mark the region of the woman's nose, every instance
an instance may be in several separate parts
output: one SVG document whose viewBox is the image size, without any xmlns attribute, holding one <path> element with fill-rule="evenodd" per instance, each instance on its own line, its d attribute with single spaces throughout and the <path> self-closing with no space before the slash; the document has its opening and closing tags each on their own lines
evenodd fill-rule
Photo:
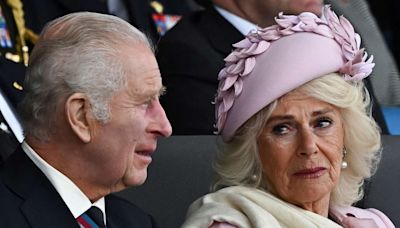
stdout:
<svg viewBox="0 0 400 228">
<path fill-rule="evenodd" d="M 299 155 L 304 156 L 310 156 L 314 154 L 318 153 L 317 141 L 315 137 L 316 137 L 314 133 L 313 133 L 311 129 L 305 128 L 307 129 L 302 129 L 300 134 L 299 141 L 300 144 L 299 149 Z"/>
</svg>

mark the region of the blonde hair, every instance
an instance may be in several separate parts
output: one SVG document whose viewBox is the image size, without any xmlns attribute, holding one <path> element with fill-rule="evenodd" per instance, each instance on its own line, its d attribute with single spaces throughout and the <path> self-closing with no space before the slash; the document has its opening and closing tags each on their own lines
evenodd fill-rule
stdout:
<svg viewBox="0 0 400 228">
<path fill-rule="evenodd" d="M 339 108 L 343 122 L 344 132 L 344 143 L 347 153 L 345 160 L 348 162 L 349 166 L 341 172 L 339 183 L 334 189 L 331 195 L 331 204 L 344 206 L 352 204 L 361 199 L 363 195 L 362 186 L 365 179 L 371 177 L 375 171 L 380 158 L 381 150 L 381 146 L 380 129 L 374 120 L 371 115 L 371 101 L 367 90 L 362 82 L 352 83 L 346 82 L 340 75 L 332 73 L 313 80 L 305 84 L 294 90 L 333 105 Z M 256 114 L 240 127 L 230 143 L 224 143 L 219 140 L 219 150 L 215 159 L 214 166 L 217 176 L 214 187 L 216 189 L 226 186 L 239 185 L 245 185 L 266 190 L 268 187 L 262 177 L 262 168 L 258 152 L 257 140 L 263 129 L 265 124 L 279 101 L 278 99 L 267 106 Z"/>
</svg>

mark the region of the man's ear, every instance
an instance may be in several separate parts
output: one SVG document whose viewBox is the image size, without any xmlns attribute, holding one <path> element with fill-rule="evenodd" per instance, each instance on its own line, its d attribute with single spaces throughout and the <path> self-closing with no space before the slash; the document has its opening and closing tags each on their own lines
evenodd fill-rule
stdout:
<svg viewBox="0 0 400 228">
<path fill-rule="evenodd" d="M 79 139 L 85 143 L 89 143 L 92 139 L 93 136 L 91 134 L 95 130 L 90 128 L 96 127 L 93 124 L 94 117 L 92 115 L 90 103 L 87 96 L 82 93 L 75 93 L 69 96 L 65 104 L 65 109 L 67 120 L 72 130 L 76 135 Z"/>
</svg>

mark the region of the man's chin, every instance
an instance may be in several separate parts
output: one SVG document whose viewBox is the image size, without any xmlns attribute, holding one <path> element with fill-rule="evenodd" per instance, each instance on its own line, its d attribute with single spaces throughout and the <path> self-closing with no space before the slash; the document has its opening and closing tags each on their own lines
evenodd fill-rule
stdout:
<svg viewBox="0 0 400 228">
<path fill-rule="evenodd" d="M 142 171 L 140 171 L 131 176 L 124 178 L 124 182 L 125 188 L 127 187 L 138 186 L 143 185 L 147 178 L 147 169 L 146 169 Z"/>
</svg>

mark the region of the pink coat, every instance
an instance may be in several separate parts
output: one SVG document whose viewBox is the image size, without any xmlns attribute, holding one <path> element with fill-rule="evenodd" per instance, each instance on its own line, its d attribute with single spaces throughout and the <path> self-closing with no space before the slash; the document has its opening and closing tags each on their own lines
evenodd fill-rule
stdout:
<svg viewBox="0 0 400 228">
<path fill-rule="evenodd" d="M 331 207 L 329 212 L 334 221 L 340 224 L 345 228 L 360 228 L 358 227 L 367 228 L 395 228 L 394 224 L 390 220 L 389 218 L 380 211 L 376 209 L 371 208 L 367 209 L 362 209 L 354 207 Z M 227 223 L 222 223 L 214 222 L 209 228 L 235 228 L 237 227 Z"/>
<path fill-rule="evenodd" d="M 347 228 L 363 227 L 364 228 L 395 228 L 394 224 L 390 220 L 389 218 L 380 211 L 376 209 L 371 208 L 367 209 L 362 209 L 354 207 L 330 207 L 330 214 L 333 219 L 344 227 Z"/>
</svg>

